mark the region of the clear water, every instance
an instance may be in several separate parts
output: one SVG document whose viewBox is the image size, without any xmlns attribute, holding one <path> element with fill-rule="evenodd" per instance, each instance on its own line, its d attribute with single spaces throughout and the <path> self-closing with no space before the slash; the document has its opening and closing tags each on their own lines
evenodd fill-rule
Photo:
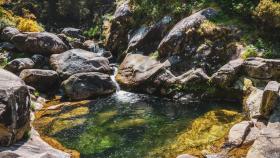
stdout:
<svg viewBox="0 0 280 158">
<path fill-rule="evenodd" d="M 227 103 L 211 103 L 177 102 L 141 94 L 130 93 L 123 91 L 119 91 L 114 95 L 84 103 L 66 103 L 62 106 L 58 106 L 54 108 L 44 109 L 38 113 L 34 125 L 42 135 L 48 136 L 57 140 L 65 147 L 76 150 L 80 153 L 82 158 L 122 158 L 169 157 L 173 154 L 182 154 L 183 151 L 176 151 L 171 147 L 175 144 L 181 146 L 185 146 L 182 142 L 180 136 L 189 131 L 193 122 L 210 111 L 223 109 L 230 110 L 234 112 L 241 112 L 240 105 L 231 105 Z M 237 117 L 231 116 L 226 120 L 218 116 L 213 120 L 219 122 L 217 126 L 222 128 L 218 131 L 228 130 L 229 126 L 218 126 L 222 124 L 227 124 L 232 125 L 233 122 L 237 120 Z M 213 129 L 208 128 L 204 131 L 198 131 L 206 133 Z M 225 137 L 219 134 L 215 140 Z M 194 145 L 193 148 L 199 148 Z M 213 136 L 207 138 L 212 138 Z"/>
</svg>

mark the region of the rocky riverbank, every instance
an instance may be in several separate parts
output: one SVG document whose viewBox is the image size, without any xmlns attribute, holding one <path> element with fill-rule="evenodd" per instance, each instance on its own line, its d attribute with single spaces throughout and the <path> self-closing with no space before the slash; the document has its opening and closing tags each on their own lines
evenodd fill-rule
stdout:
<svg viewBox="0 0 280 158">
<path fill-rule="evenodd" d="M 227 157 L 234 151 L 246 146 L 246 158 L 265 157 L 280 157 L 280 102 L 279 98 L 280 84 L 280 60 L 257 57 L 242 58 L 246 50 L 241 41 L 242 31 L 239 27 L 217 24 L 212 21 L 218 14 L 216 10 L 209 7 L 184 18 L 173 25 L 171 17 L 166 16 L 161 20 L 154 24 L 131 31 L 127 24 L 133 21 L 132 7 L 126 2 L 118 6 L 111 21 L 106 39 L 103 45 L 93 40 L 87 39 L 77 28 L 64 28 L 60 33 L 42 32 L 22 32 L 12 27 L 6 27 L 1 31 L 0 56 L 0 61 L 4 61 L 3 69 L 0 69 L 0 146 L 10 146 L 1 148 L 0 156 L 6 157 L 10 156 L 14 157 L 32 155 L 36 157 L 46 157 L 62 158 L 70 157 L 70 155 L 54 149 L 44 142 L 35 131 L 31 129 L 31 136 L 28 137 L 28 132 L 31 128 L 31 120 L 30 110 L 35 111 L 41 109 L 45 102 L 40 96 L 50 97 L 58 94 L 62 96 L 62 101 L 73 101 L 92 100 L 113 94 L 117 91 L 118 87 L 112 77 L 117 61 L 119 65 L 115 78 L 121 88 L 130 91 L 147 94 L 178 101 L 186 100 L 191 101 L 220 101 L 241 104 L 247 119 L 234 125 L 228 132 L 228 139 L 224 141 L 219 153 L 208 153 L 203 155 L 207 157 Z M 19 142 L 27 135 L 28 139 L 25 143 Z M 183 147 L 185 142 L 178 139 L 179 144 Z M 177 157 L 190 157 L 185 154 Z M 168 149 L 175 149 L 171 145 Z M 226 122 L 232 126 L 231 122 Z"/>
</svg>

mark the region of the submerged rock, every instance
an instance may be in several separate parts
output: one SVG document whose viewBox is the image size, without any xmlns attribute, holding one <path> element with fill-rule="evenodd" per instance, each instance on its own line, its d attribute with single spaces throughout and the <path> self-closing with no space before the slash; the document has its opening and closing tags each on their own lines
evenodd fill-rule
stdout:
<svg viewBox="0 0 280 158">
<path fill-rule="evenodd" d="M 216 15 L 216 11 L 215 10 L 211 8 L 207 8 L 207 9 L 202 10 L 186 18 L 185 18 L 175 25 L 171 31 L 167 34 L 161 42 L 158 47 L 159 53 L 160 56 L 165 57 L 163 56 L 168 56 L 168 54 L 173 54 L 179 52 L 180 47 L 181 43 L 185 40 L 185 36 L 186 36 L 185 32 L 190 29 L 202 23 L 203 21 Z"/>
<path fill-rule="evenodd" d="M 22 70 L 27 69 L 32 69 L 35 65 L 35 63 L 29 58 L 17 58 L 19 59 L 15 59 L 8 63 L 4 68 L 5 69 L 16 74 L 20 73 Z"/>
<path fill-rule="evenodd" d="M 73 75 L 63 82 L 62 85 L 64 91 L 67 97 L 68 97 L 73 100 L 81 100 L 88 99 L 104 95 L 107 95 L 115 92 L 116 90 L 116 86 L 114 82 L 113 82 L 108 74 L 106 74 L 95 72 L 90 72 L 88 73 L 80 73 Z"/>
<path fill-rule="evenodd" d="M 20 78 L 22 78 L 24 82 L 28 85 L 33 87 L 37 90 L 44 92 L 50 92 L 58 88 L 60 84 L 60 80 L 57 72 L 50 70 L 31 69 L 25 69 L 27 70 L 23 70 L 20 74 Z"/>
<path fill-rule="evenodd" d="M 29 112 L 30 104 L 30 97 L 28 88 L 20 78 L 9 72 L 0 68 L 0 146 L 9 146 L 17 141 L 22 139 L 25 134 L 30 130 L 30 110 Z"/>
<path fill-rule="evenodd" d="M 60 54 L 55 54 L 50 57 L 50 64 L 54 70 L 58 72 L 58 73 L 62 79 L 66 79 L 72 75 L 77 74 L 75 73 L 91 72 L 95 72 L 110 73 L 112 70 L 110 66 L 109 67 L 109 62 L 107 58 L 103 57 L 100 56 L 95 53 L 79 49 L 73 49 Z"/>
<path fill-rule="evenodd" d="M 208 112 L 194 120 L 191 124 L 189 128 L 177 135 L 175 140 L 170 143 L 168 143 L 163 147 L 160 150 L 155 148 L 153 156 L 158 157 L 157 153 L 163 152 L 165 157 L 175 157 L 179 154 L 184 153 L 188 153 L 192 155 L 198 156 L 202 156 L 202 149 L 211 151 L 218 144 L 216 144 L 219 140 L 224 139 L 225 135 L 227 134 L 229 129 L 235 124 L 242 120 L 242 115 L 237 112 L 225 110 L 214 110 Z"/>
<path fill-rule="evenodd" d="M 18 50 L 29 53 L 36 54 L 40 54 L 48 56 L 52 54 L 58 54 L 63 52 L 67 50 L 68 48 L 64 42 L 57 36 L 54 34 L 46 32 L 42 32 L 38 33 L 21 33 L 14 36 L 13 36 L 11 40 L 12 42 Z"/>
</svg>

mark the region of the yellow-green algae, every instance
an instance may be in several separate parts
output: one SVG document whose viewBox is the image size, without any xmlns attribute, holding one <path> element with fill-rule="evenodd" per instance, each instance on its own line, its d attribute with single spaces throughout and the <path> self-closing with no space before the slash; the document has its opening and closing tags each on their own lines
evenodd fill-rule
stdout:
<svg viewBox="0 0 280 158">
<path fill-rule="evenodd" d="M 70 153 L 75 157 L 114 158 L 136 158 L 140 157 L 155 158 L 171 158 L 181 154 L 187 153 L 200 156 L 202 151 L 217 152 L 222 145 L 229 129 L 236 123 L 242 120 L 242 115 L 239 113 L 241 109 L 236 105 L 208 103 L 186 105 L 181 103 L 177 103 L 156 98 L 143 98 L 136 102 L 131 103 L 128 101 L 120 101 L 113 97 L 109 97 L 98 101 L 69 102 L 61 103 L 57 101 L 48 103 L 41 111 L 36 113 L 36 118 L 34 125 L 45 140 L 55 147 Z"/>
<path fill-rule="evenodd" d="M 184 153 L 188 153 L 197 156 L 202 156 L 201 150 L 206 150 L 210 152 L 218 152 L 218 150 L 221 146 L 221 142 L 224 142 L 225 137 L 231 127 L 235 124 L 241 121 L 243 117 L 241 114 L 235 111 L 225 110 L 214 110 L 208 112 L 204 115 L 194 120 L 191 126 L 179 133 L 174 140 L 164 146 L 154 150 L 152 157 L 164 157 L 168 158 L 175 157 L 180 154 Z"/>
</svg>

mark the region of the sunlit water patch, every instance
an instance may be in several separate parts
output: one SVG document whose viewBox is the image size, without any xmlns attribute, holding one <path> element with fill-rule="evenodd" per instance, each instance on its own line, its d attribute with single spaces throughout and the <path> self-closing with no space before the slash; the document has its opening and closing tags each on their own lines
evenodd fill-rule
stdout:
<svg viewBox="0 0 280 158">
<path fill-rule="evenodd" d="M 34 125 L 41 135 L 49 138 L 53 138 L 62 144 L 64 147 L 78 151 L 82 157 L 95 158 L 161 158 L 170 158 L 175 157 L 180 154 L 187 153 L 200 156 L 203 149 L 213 153 L 221 145 L 230 127 L 242 120 L 241 110 L 239 105 L 233 105 L 226 103 L 197 103 L 177 102 L 141 94 L 130 93 L 124 91 L 120 91 L 109 97 L 91 101 L 58 103 L 56 102 L 47 104 L 44 109 L 36 113 L 36 118 Z"/>
</svg>

